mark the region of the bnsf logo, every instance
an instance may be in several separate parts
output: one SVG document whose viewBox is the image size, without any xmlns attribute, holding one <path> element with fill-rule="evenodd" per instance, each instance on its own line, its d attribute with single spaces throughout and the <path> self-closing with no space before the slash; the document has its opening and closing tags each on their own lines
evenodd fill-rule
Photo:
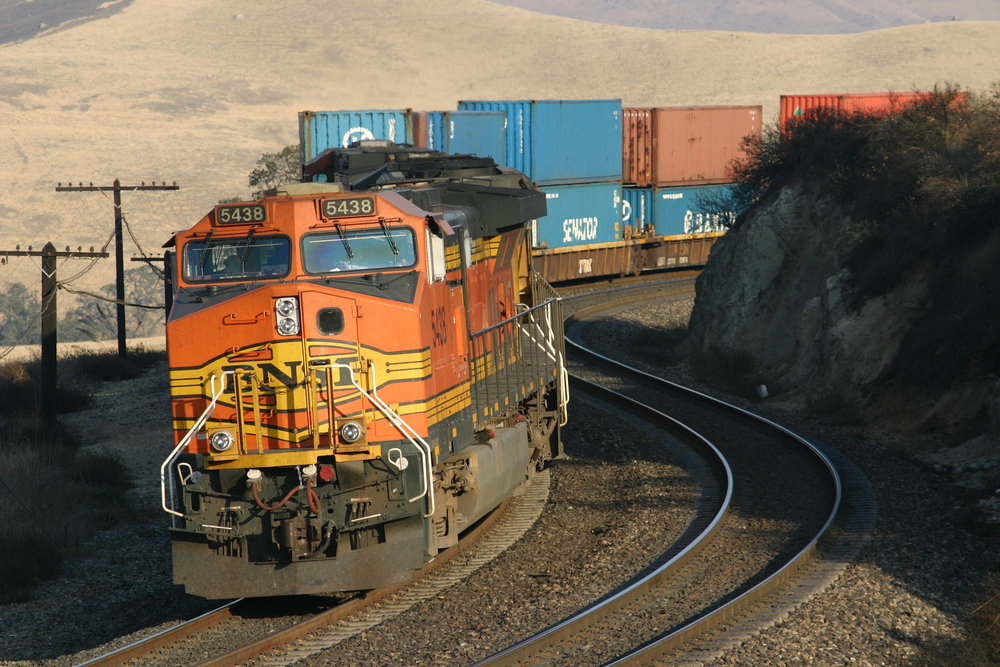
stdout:
<svg viewBox="0 0 1000 667">
<path fill-rule="evenodd" d="M 302 364 L 301 360 L 284 362 L 285 369 L 281 369 L 274 363 L 268 362 L 260 363 L 255 365 L 245 364 L 225 365 L 221 367 L 224 372 L 231 371 L 235 374 L 226 376 L 226 392 L 231 393 L 235 391 L 233 380 L 234 376 L 240 375 L 241 371 L 251 371 L 259 370 L 258 377 L 262 377 L 262 381 L 264 385 L 280 384 L 289 389 L 294 389 L 300 385 L 299 368 Z M 320 375 L 321 384 L 325 386 L 325 377 Z"/>
</svg>

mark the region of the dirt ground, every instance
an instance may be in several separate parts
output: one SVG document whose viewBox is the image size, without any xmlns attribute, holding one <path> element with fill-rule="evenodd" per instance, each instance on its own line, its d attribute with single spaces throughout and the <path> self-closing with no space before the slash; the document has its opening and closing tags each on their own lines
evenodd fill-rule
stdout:
<svg viewBox="0 0 1000 667">
<path fill-rule="evenodd" d="M 109 237 L 114 217 L 110 193 L 55 192 L 57 184 L 178 183 L 180 191 L 125 192 L 123 207 L 130 230 L 145 252 L 156 253 L 172 231 L 190 226 L 221 198 L 249 195 L 246 177 L 261 154 L 298 142 L 298 112 L 307 110 L 384 108 L 451 109 L 462 99 L 621 98 L 626 106 L 761 104 L 766 121 L 775 121 L 780 94 L 925 90 L 948 80 L 977 91 L 1000 79 L 1000 22 L 933 23 L 848 35 L 793 35 L 637 29 L 541 15 L 480 0 L 424 0 L 418 3 L 293 0 L 137 0 L 107 16 L 0 48 L 0 251 L 42 245 L 101 247 Z M 14 280 L 35 284 L 38 273 L 31 259 L 13 257 L 0 266 L 0 288 Z M 75 283 L 83 287 L 111 283 L 114 262 L 100 261 Z M 125 246 L 130 255 L 139 254 L 130 235 Z M 83 262 L 67 261 L 68 269 L 82 269 Z"/>
</svg>

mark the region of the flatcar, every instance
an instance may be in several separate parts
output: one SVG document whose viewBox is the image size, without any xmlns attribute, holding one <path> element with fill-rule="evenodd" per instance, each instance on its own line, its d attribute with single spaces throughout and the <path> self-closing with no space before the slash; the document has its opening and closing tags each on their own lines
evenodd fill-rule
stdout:
<svg viewBox="0 0 1000 667">
<path fill-rule="evenodd" d="M 545 214 L 545 199 L 520 173 L 497 166 L 491 159 L 406 149 L 385 142 L 328 151 L 306 166 L 311 182 L 282 186 L 253 201 L 219 204 L 192 227 L 171 237 L 176 290 L 166 327 L 174 445 L 161 467 L 161 501 L 170 518 L 174 581 L 191 594 L 208 598 L 290 595 L 374 589 L 406 580 L 554 459 L 564 457 L 559 428 L 565 423 L 568 397 L 559 295 L 534 271 L 527 223 Z"/>
</svg>

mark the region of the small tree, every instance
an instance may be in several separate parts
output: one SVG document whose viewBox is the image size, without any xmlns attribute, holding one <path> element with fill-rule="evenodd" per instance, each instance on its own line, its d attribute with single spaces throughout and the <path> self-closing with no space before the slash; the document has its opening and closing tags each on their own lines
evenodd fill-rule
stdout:
<svg viewBox="0 0 1000 667">
<path fill-rule="evenodd" d="M 19 282 L 10 282 L 0 294 L 0 345 L 33 344 L 38 344 L 40 336 L 40 323 L 41 304 L 37 294 Z"/>
<path fill-rule="evenodd" d="M 114 340 L 117 335 L 117 315 L 114 301 L 116 290 L 115 283 L 109 283 L 99 290 L 104 299 L 84 296 L 80 304 L 66 313 L 59 326 L 59 339 L 64 342 L 93 340 Z M 163 301 L 163 279 L 147 266 L 125 270 L 126 294 L 125 301 L 129 304 L 141 304 L 158 307 Z M 126 327 L 128 336 L 132 338 L 163 335 L 164 313 L 162 308 L 142 308 L 126 306 Z"/>
<path fill-rule="evenodd" d="M 252 170 L 249 175 L 248 184 L 253 189 L 252 198 L 258 198 L 265 191 L 286 183 L 299 182 L 301 173 L 299 144 L 294 144 L 286 147 L 278 153 L 264 153 L 257 162 L 258 167 Z"/>
</svg>

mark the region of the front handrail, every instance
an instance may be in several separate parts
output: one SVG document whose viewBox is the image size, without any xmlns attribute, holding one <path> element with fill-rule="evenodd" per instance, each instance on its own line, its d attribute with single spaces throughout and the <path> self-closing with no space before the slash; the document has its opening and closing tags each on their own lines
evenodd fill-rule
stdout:
<svg viewBox="0 0 1000 667">
<path fill-rule="evenodd" d="M 167 506 L 167 473 L 171 465 L 180 453 L 182 449 L 188 445 L 194 436 L 206 422 L 213 411 L 226 386 L 225 379 L 227 375 L 235 375 L 235 371 L 225 371 L 219 376 L 213 374 L 210 379 L 212 399 L 202 414 L 180 442 L 173 450 L 161 466 L 160 471 L 161 495 L 161 506 L 164 511 L 175 516 L 184 517 L 183 513 L 172 509 Z M 222 380 L 218 391 L 214 390 L 217 377 Z"/>
<path fill-rule="evenodd" d="M 412 502 L 426 496 L 428 499 L 428 512 L 424 514 L 425 518 L 432 516 L 436 509 L 434 495 L 430 488 L 431 480 L 433 476 L 432 459 L 432 447 L 386 403 L 377 394 L 377 385 L 374 366 L 370 368 L 372 387 L 372 392 L 366 390 L 355 380 L 353 368 L 349 365 L 333 363 L 332 358 L 330 368 L 346 369 L 351 382 L 355 388 L 383 413 L 388 420 L 394 425 L 407 440 L 416 447 L 420 454 L 422 463 L 423 475 L 421 480 L 422 488 L 421 493 L 407 501 Z"/>
</svg>

